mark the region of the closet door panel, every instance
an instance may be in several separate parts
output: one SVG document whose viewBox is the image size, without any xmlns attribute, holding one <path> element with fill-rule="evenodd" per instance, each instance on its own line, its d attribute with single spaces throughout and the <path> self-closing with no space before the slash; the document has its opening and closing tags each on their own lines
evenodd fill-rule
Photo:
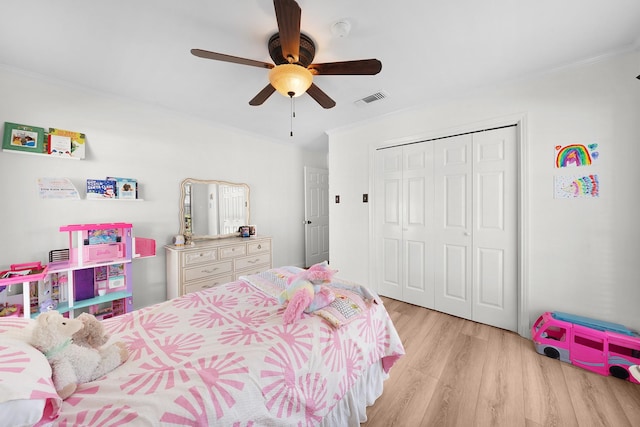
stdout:
<svg viewBox="0 0 640 427">
<path fill-rule="evenodd" d="M 425 216 L 426 203 L 424 199 L 425 193 L 425 177 L 419 177 L 417 178 L 412 178 L 407 180 L 407 196 L 406 200 L 407 210 L 407 218 L 406 223 L 407 227 L 426 227 Z"/>
<path fill-rule="evenodd" d="M 473 242 L 474 246 L 473 277 L 473 320 L 513 331 L 517 331 L 517 226 L 516 222 L 517 214 L 517 136 L 515 126 L 473 134 L 474 154 L 474 180 L 475 184 L 473 205 L 474 219 Z"/>
<path fill-rule="evenodd" d="M 401 255 L 402 241 L 399 239 L 384 238 L 383 243 L 382 266 L 382 272 L 383 284 L 385 291 L 401 296 Z"/>
<path fill-rule="evenodd" d="M 425 249 L 425 242 L 409 240 L 405 240 L 405 247 L 406 261 L 405 268 L 407 273 L 406 276 L 406 287 L 408 291 L 425 292 L 426 290 L 426 286 Z"/>
<path fill-rule="evenodd" d="M 435 229 L 434 238 L 436 247 L 435 258 L 435 309 L 461 317 L 470 319 L 472 315 L 471 281 L 472 217 L 472 139 L 471 134 L 442 139 L 434 142 L 435 219 Z"/>
<path fill-rule="evenodd" d="M 403 189 L 402 176 L 402 149 L 390 149 L 376 152 L 375 161 L 376 174 L 374 183 L 375 191 L 373 200 L 374 204 L 374 214 L 377 219 L 375 225 L 375 232 L 380 240 L 380 244 L 376 245 L 375 252 L 376 260 L 374 274 L 377 291 L 382 295 L 402 300 L 403 263 L 402 198 Z"/>
<path fill-rule="evenodd" d="M 505 255 L 505 251 L 487 248 L 477 248 L 476 253 L 477 261 L 475 271 L 475 281 L 477 285 L 478 292 L 476 304 L 484 307 L 501 309 L 505 306 L 504 293 L 505 276 L 504 278 L 505 267 L 504 263 Z"/>
<path fill-rule="evenodd" d="M 443 225 L 446 230 L 453 232 L 459 231 L 466 232 L 468 225 L 468 192 L 467 185 L 468 177 L 464 174 L 457 174 L 453 175 L 448 175 L 443 177 L 444 186 L 443 193 L 444 224 Z"/>
<path fill-rule="evenodd" d="M 429 308 L 434 308 L 434 295 L 433 246 L 433 179 L 432 175 L 433 149 L 432 143 L 420 143 L 406 146 L 402 148 L 403 158 L 403 216 L 404 266 L 403 295 L 404 301 Z"/>
</svg>

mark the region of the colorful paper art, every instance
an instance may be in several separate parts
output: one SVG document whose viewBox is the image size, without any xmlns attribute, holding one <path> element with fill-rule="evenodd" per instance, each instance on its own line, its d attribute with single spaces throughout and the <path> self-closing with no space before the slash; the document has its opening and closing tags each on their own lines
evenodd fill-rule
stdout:
<svg viewBox="0 0 640 427">
<path fill-rule="evenodd" d="M 596 151 L 598 144 L 594 143 L 586 146 L 581 144 L 573 144 L 565 146 L 556 145 L 556 168 L 561 168 L 573 166 L 578 167 L 591 165 L 593 161 L 597 159 L 599 155 L 599 151 Z"/>
<path fill-rule="evenodd" d="M 592 175 L 578 176 L 554 176 L 554 196 L 556 199 L 563 198 L 594 198 L 599 197 L 599 178 L 597 174 Z"/>
</svg>

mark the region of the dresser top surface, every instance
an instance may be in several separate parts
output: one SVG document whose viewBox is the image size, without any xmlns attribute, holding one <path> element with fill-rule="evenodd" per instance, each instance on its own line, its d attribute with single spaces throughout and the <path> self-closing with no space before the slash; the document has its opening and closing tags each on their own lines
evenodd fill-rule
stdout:
<svg viewBox="0 0 640 427">
<path fill-rule="evenodd" d="M 182 246 L 170 245 L 165 245 L 164 247 L 169 250 L 176 251 L 180 251 L 200 249 L 211 247 L 216 247 L 246 243 L 264 240 L 270 240 L 271 236 L 261 235 L 255 235 L 257 236 L 245 237 L 230 237 L 215 239 L 211 239 L 195 240 L 189 245 L 186 244 Z"/>
</svg>

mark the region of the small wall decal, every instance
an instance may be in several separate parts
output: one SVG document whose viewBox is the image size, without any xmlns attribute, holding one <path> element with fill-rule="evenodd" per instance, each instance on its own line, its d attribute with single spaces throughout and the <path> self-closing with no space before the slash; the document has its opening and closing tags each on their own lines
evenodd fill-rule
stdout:
<svg viewBox="0 0 640 427">
<path fill-rule="evenodd" d="M 599 152 L 597 151 L 598 145 L 596 142 L 588 145 L 578 144 L 573 144 L 564 146 L 558 145 L 555 147 L 556 153 L 556 168 L 561 168 L 573 166 L 578 167 L 591 165 L 593 161 L 599 157 Z"/>
<path fill-rule="evenodd" d="M 599 197 L 600 187 L 598 174 L 592 174 L 594 175 L 576 176 L 554 176 L 554 198 L 594 198 Z"/>
</svg>

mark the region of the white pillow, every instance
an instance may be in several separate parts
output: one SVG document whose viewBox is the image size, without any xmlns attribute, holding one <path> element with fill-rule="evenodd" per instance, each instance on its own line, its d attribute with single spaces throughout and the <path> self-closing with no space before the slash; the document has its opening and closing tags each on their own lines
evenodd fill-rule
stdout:
<svg viewBox="0 0 640 427">
<path fill-rule="evenodd" d="M 19 399 L 0 403 L 0 427 L 12 427 L 33 426 L 42 418 L 46 402 L 46 399 Z"/>
</svg>

